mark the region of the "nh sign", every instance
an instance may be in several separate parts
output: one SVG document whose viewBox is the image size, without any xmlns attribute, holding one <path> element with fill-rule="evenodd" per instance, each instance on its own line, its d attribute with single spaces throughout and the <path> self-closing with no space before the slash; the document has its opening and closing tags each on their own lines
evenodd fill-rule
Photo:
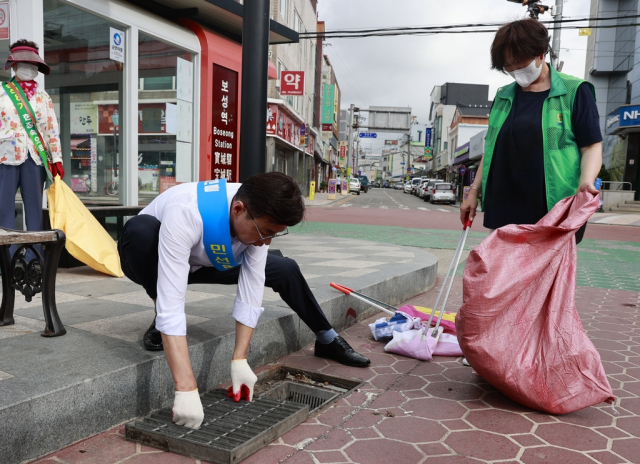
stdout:
<svg viewBox="0 0 640 464">
<path fill-rule="evenodd" d="M 624 111 L 623 114 L 623 120 L 635 120 L 639 118 L 640 116 L 640 112 L 639 110 L 635 110 L 633 111 Z"/>
</svg>

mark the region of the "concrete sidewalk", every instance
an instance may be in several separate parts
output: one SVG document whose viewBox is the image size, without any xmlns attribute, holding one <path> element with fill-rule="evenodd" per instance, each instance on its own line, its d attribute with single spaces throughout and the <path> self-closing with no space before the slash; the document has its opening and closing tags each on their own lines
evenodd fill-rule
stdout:
<svg viewBox="0 0 640 464">
<path fill-rule="evenodd" d="M 342 333 L 352 346 L 372 358 L 372 366 L 364 369 L 350 368 L 314 357 L 312 344 L 278 361 L 288 365 L 330 374 L 361 378 L 367 382 L 363 388 L 320 412 L 276 441 L 245 460 L 243 464 L 309 464 L 316 463 L 403 464 L 431 463 L 435 464 L 510 463 L 541 464 L 640 463 L 640 297 L 637 292 L 577 287 L 576 303 L 585 328 L 602 356 L 604 367 L 617 399 L 616 406 L 619 416 L 615 416 L 610 405 L 603 404 L 562 416 L 554 416 L 527 409 L 511 401 L 461 363 L 461 358 L 436 357 L 433 362 L 427 363 L 383 352 L 384 343 L 373 341 L 366 321 L 357 323 Z M 59 463 L 200 463 L 195 460 L 124 441 L 122 426 L 36 461 L 40 464 Z M 406 302 L 429 307 L 434 305 L 440 281 L 433 289 Z M 457 310 L 462 302 L 461 279 L 457 278 L 446 309 Z"/>
<path fill-rule="evenodd" d="M 142 288 L 126 279 L 106 277 L 85 267 L 59 271 L 56 296 L 60 317 L 68 332 L 64 337 L 44 338 L 39 335 L 44 326 L 40 296 L 28 304 L 16 296 L 15 325 L 0 328 L 0 463 L 12 463 L 37 457 L 173 403 L 173 382 L 163 354 L 144 351 L 141 340 L 154 315 L 153 304 Z M 346 303 L 346 296 L 329 287 L 332 280 L 395 304 L 432 286 L 436 279 L 437 258 L 425 250 L 350 239 L 340 239 L 303 234 L 291 234 L 274 242 L 273 247 L 296 260 L 326 315 L 336 330 L 342 330 L 358 318 L 368 317 L 376 311 L 369 306 Z M 187 293 L 186 308 L 190 353 L 199 388 L 206 391 L 229 379 L 229 362 L 234 343 L 235 323 L 231 314 L 237 286 L 191 285 Z M 314 341 L 314 335 L 273 291 L 266 289 L 263 305 L 265 309 L 253 338 L 248 358 L 252 366 L 265 365 Z"/>
<path fill-rule="evenodd" d="M 331 205 L 345 199 L 349 198 L 352 194 L 350 193 L 344 196 L 339 193 L 336 194 L 336 199 L 331 199 L 333 200 L 328 199 L 328 193 L 326 192 L 324 193 L 315 193 L 314 200 L 311 200 L 307 197 L 304 198 L 306 206 L 326 206 Z"/>
</svg>

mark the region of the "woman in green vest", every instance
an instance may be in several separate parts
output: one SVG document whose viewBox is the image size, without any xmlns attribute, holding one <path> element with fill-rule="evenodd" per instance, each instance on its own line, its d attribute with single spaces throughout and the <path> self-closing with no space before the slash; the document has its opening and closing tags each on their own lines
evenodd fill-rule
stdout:
<svg viewBox="0 0 640 464">
<path fill-rule="evenodd" d="M 491 49 L 492 68 L 512 76 L 516 81 L 498 90 L 490 114 L 484 154 L 467 198 L 459 208 L 463 224 L 466 216 L 475 217 L 478 199 L 481 192 L 485 228 L 494 229 L 510 224 L 535 224 L 560 200 L 584 190 L 597 193 L 594 183 L 602 163 L 602 139 L 593 86 L 586 81 L 558 72 L 543 60 L 549 49 L 549 34 L 543 24 L 534 19 L 525 19 L 506 24 L 496 34 Z M 586 224 L 576 234 L 576 241 L 581 241 Z"/>
</svg>

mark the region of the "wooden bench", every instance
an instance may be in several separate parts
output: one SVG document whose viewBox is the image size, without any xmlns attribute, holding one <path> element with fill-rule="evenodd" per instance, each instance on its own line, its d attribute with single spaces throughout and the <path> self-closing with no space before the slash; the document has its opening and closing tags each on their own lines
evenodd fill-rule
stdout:
<svg viewBox="0 0 640 464">
<path fill-rule="evenodd" d="M 66 331 L 59 318 L 55 301 L 55 284 L 59 258 L 65 244 L 65 234 L 59 230 L 47 230 L 38 232 L 22 231 L 0 228 L 0 269 L 2 273 L 2 302 L 0 308 L 0 326 L 11 325 L 15 323 L 13 315 L 15 300 L 15 290 L 19 290 L 25 297 L 26 301 L 30 302 L 35 295 L 42 292 L 43 307 L 45 322 L 45 328 L 41 335 L 47 337 L 63 336 Z M 32 251 L 36 257 L 26 262 L 26 251 Z M 17 246 L 16 251 L 11 258 L 10 248 L 11 244 Z M 34 245 L 41 245 L 44 250 L 44 260 L 42 255 Z"/>
</svg>

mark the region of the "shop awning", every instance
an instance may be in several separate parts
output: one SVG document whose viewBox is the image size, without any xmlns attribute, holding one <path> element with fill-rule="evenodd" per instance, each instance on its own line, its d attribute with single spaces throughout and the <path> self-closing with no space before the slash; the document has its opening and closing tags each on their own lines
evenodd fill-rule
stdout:
<svg viewBox="0 0 640 464">
<path fill-rule="evenodd" d="M 83 149 L 87 150 L 90 149 L 90 139 L 82 138 L 78 139 L 71 139 L 70 143 L 71 147 L 71 150 Z"/>
<path fill-rule="evenodd" d="M 171 21 L 177 22 L 181 19 L 190 19 L 212 30 L 228 37 L 238 42 L 242 43 L 242 34 L 244 5 L 234 0 L 128 0 L 128 2 Z M 293 30 L 281 24 L 270 20 L 270 44 L 299 43 L 299 34 Z"/>
<path fill-rule="evenodd" d="M 268 79 L 272 80 L 276 80 L 278 78 L 277 69 L 271 59 L 269 59 L 268 62 Z"/>
</svg>

